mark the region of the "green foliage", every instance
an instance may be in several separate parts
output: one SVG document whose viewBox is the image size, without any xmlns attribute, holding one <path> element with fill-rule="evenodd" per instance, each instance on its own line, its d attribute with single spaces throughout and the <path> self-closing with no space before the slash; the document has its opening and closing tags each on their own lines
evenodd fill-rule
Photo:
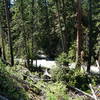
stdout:
<svg viewBox="0 0 100 100">
<path fill-rule="evenodd" d="M 22 87 L 20 83 L 18 83 L 15 79 L 11 78 L 10 74 L 12 73 L 8 72 L 7 72 L 5 67 L 7 66 L 5 65 L 0 61 L 0 94 L 4 95 L 4 96 L 9 98 L 11 100 L 18 100 L 22 99 L 25 100 L 29 100 L 28 97 L 27 93 L 23 87 Z"/>
<path fill-rule="evenodd" d="M 52 70 L 52 77 L 54 81 L 62 82 L 68 86 L 66 87 L 73 86 L 74 86 L 84 91 L 86 91 L 90 88 L 88 87 L 89 83 L 93 83 L 91 84 L 96 85 L 98 82 L 99 84 L 99 80 L 100 81 L 98 77 L 96 77 L 90 76 L 84 73 L 82 73 L 78 71 L 74 70 L 70 70 L 66 67 L 58 67 Z"/>
<path fill-rule="evenodd" d="M 75 42 L 73 43 L 72 44 L 69 49 L 68 54 L 68 60 L 71 64 L 71 62 L 75 62 L 76 52 L 76 46 Z"/>
<path fill-rule="evenodd" d="M 68 71 L 70 70 L 66 67 L 58 67 L 56 68 L 51 71 L 52 73 L 52 77 L 54 81 L 59 81 L 60 82 L 61 81 L 65 83 L 67 83 L 67 85 L 74 85 L 75 83 L 75 81 L 73 77 L 74 77 L 73 74 L 74 76 L 74 71 L 72 70 Z"/>
<path fill-rule="evenodd" d="M 75 48 L 75 43 L 73 44 L 72 45 L 69 49 L 68 54 L 63 52 L 63 53 L 60 54 L 56 59 L 56 60 L 58 63 L 58 65 L 63 65 L 67 66 L 69 64 L 67 63 L 75 62 L 76 51 Z"/>
<path fill-rule="evenodd" d="M 46 99 L 47 100 L 70 100 L 67 98 L 69 98 L 67 94 L 66 84 L 65 86 L 62 82 L 58 82 L 52 83 L 53 82 L 48 83 L 50 82 L 46 83 L 42 81 L 39 82 L 35 85 L 43 90 L 42 91 L 45 93 L 44 95 Z"/>
<path fill-rule="evenodd" d="M 67 63 L 68 62 L 68 58 L 66 53 L 61 53 L 56 60 L 58 63 L 58 64 L 63 65 Z"/>
<path fill-rule="evenodd" d="M 15 0 L 14 4 L 10 9 L 10 14 L 11 20 L 10 18 L 11 35 L 13 41 L 14 55 L 21 58 L 21 57 L 25 58 L 27 56 L 28 59 L 36 59 L 37 57 L 37 51 L 39 50 L 43 50 L 48 56 L 53 58 L 60 54 L 57 59 L 57 61 L 59 65 L 60 66 L 55 69 L 53 69 L 52 76 L 53 76 L 53 80 L 60 82 L 60 81 L 64 82 L 67 86 L 75 86 L 82 89 L 83 90 L 87 90 L 88 88 L 88 83 L 92 82 L 94 85 L 98 83 L 99 82 L 97 77 L 92 78 L 87 75 L 73 70 L 69 71 L 68 67 L 67 69 L 68 62 L 70 63 L 75 61 L 76 51 L 76 42 L 75 44 L 76 38 L 76 26 L 78 25 L 75 25 L 76 21 L 76 2 L 73 0 Z M 0 87 L 1 91 L 12 99 L 17 100 L 21 97 L 26 99 L 27 93 L 26 92 L 21 85 L 15 80 L 10 77 L 11 74 L 21 78 L 23 73 L 17 73 L 17 71 L 22 67 L 18 66 L 17 66 L 16 70 L 15 67 L 11 69 L 12 68 L 7 68 L 0 60 Z M 100 30 L 100 21 L 99 23 L 100 15 L 100 1 L 96 0 L 92 1 L 92 27 L 93 32 L 91 33 L 91 37 L 93 37 L 91 41 L 92 48 L 91 48 L 93 52 L 92 56 L 94 56 L 94 52 L 98 52 L 100 48 L 100 34 L 99 36 Z M 82 4 L 82 28 L 83 34 L 81 34 L 82 40 L 82 49 L 88 52 L 88 43 L 89 37 L 88 35 L 89 31 L 88 8 L 89 3 L 88 0 L 83 0 L 81 4 Z M 7 26 L 5 12 L 4 0 L 1 0 L 0 5 L 0 23 L 2 30 L 3 34 L 3 38 L 5 45 L 6 54 L 7 61 L 9 57 L 10 58 L 8 41 Z M 56 85 L 52 84 L 54 85 L 54 90 L 52 85 L 50 85 L 50 87 L 55 94 L 52 93 L 48 90 L 47 92 L 48 99 L 53 99 L 53 100 L 57 99 L 59 93 L 60 95 L 60 92 L 65 95 L 64 92 L 62 93 L 65 89 L 65 88 L 60 89 L 60 85 L 63 86 L 63 85 L 59 83 L 55 83 Z M 63 44 L 65 48 L 67 47 L 66 53 L 60 53 L 63 51 L 61 47 L 62 47 L 62 41 L 65 43 Z M 4 45 L 1 42 L 1 37 L 0 40 L 0 45 Z M 65 65 L 67 67 L 60 67 L 61 65 Z M 22 87 L 18 90 L 16 90 L 17 87 Z M 21 5 L 21 1 L 23 1 L 22 3 Z M 30 83 L 32 84 L 32 80 Z M 57 6 L 58 3 L 58 8 Z M 26 48 L 26 53 L 25 51 Z"/>
<path fill-rule="evenodd" d="M 41 49 L 49 56 L 53 58 L 58 56 L 63 50 L 62 49 L 62 43 L 60 42 L 64 41 L 64 47 L 68 46 L 67 47 L 67 50 L 64 50 L 68 53 L 67 57 L 67 61 L 70 62 L 75 61 L 75 51 L 76 31 L 76 24 L 75 26 L 76 20 L 76 0 L 65 0 L 64 2 L 61 0 L 62 1 L 56 0 L 23 0 L 23 1 L 22 5 L 20 0 L 16 0 L 12 6 L 11 5 L 10 12 L 11 16 L 10 20 L 11 32 L 13 42 L 14 54 L 17 57 L 24 57 L 28 56 L 29 59 L 35 59 L 36 57 L 37 51 Z M 93 49 L 92 51 L 94 51 L 94 49 L 99 50 L 100 46 L 99 48 L 100 41 L 99 43 L 100 24 L 99 22 L 100 16 L 99 9 L 100 1 L 95 0 L 95 1 L 92 2 L 92 11 L 93 9 L 92 16 L 93 20 L 92 21 L 93 30 L 92 37 L 95 37 L 91 39 L 92 43 Z M 89 4 L 88 0 L 83 0 L 81 4 L 82 4 L 82 26 L 83 30 L 82 39 L 82 47 L 88 50 L 88 46 L 89 20 L 88 15 L 89 11 L 88 8 Z M 7 47 L 9 47 L 8 44 L 7 28 L 6 21 L 4 4 L 3 0 L 1 0 L 0 5 L 0 15 L 2 30 L 4 36 L 3 37 L 4 41 L 6 45 L 6 54 L 9 57 L 6 57 L 7 59 L 10 58 L 9 53 L 10 50 Z M 25 52 L 25 47 L 24 43 L 26 39 L 26 43 L 27 55 Z M 62 59 L 64 57 L 61 57 L 61 58 L 62 62 L 60 63 L 66 62 L 65 59 Z M 56 4 L 56 2 L 58 4 L 58 8 Z M 62 37 L 61 35 L 63 35 L 63 39 Z M 62 56 L 64 55 L 62 54 L 61 54 Z M 59 11 L 59 15 L 58 13 Z M 23 19 L 22 17 L 23 15 Z"/>
<path fill-rule="evenodd" d="M 47 100 L 63 100 L 61 99 L 65 100 L 68 100 L 68 97 L 66 93 L 66 86 L 61 83 L 55 83 L 53 84 L 48 86 L 50 90 L 47 90 L 46 92 Z"/>
<path fill-rule="evenodd" d="M 6 65 L 2 63 L 1 58 L 0 61 L 0 72 L 5 72 L 5 69 Z"/>
</svg>

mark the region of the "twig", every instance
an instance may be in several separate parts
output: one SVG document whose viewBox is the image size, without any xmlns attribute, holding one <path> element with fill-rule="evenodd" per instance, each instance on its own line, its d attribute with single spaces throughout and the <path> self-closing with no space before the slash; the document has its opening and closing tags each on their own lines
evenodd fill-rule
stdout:
<svg viewBox="0 0 100 100">
<path fill-rule="evenodd" d="M 100 68 L 98 60 L 96 60 L 96 64 L 98 68 L 99 66 Z"/>
<path fill-rule="evenodd" d="M 89 86 L 92 92 L 94 99 L 94 100 L 98 100 L 93 89 L 91 84 L 89 84 Z"/>
<path fill-rule="evenodd" d="M 78 91 L 79 92 L 80 92 L 85 95 L 93 99 L 95 98 L 91 95 L 75 87 L 69 86 L 72 88 Z"/>
</svg>

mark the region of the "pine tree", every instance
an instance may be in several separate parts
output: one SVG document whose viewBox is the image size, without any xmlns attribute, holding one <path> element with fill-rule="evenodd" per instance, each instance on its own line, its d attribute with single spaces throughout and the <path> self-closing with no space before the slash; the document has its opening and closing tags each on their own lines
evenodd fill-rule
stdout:
<svg viewBox="0 0 100 100">
<path fill-rule="evenodd" d="M 12 39 L 11 36 L 11 32 L 10 19 L 10 10 L 9 6 L 10 8 L 9 2 L 11 1 L 4 0 L 5 7 L 5 11 L 7 24 L 7 28 L 8 32 L 7 30 L 8 36 L 8 38 L 10 50 L 11 62 L 11 66 L 15 65 L 14 64 L 14 60 L 13 51 Z"/>
<path fill-rule="evenodd" d="M 77 0 L 77 44 L 76 57 L 77 68 L 81 69 L 80 68 L 81 62 L 81 56 L 82 44 L 82 40 L 81 42 L 82 38 L 81 40 L 82 31 L 82 27 L 81 16 L 82 18 L 81 14 L 82 10 L 81 9 L 81 0 Z"/>
</svg>

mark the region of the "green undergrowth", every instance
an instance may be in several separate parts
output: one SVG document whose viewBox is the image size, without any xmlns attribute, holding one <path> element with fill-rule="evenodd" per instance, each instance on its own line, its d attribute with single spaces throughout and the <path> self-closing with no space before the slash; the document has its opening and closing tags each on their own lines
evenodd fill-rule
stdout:
<svg viewBox="0 0 100 100">
<path fill-rule="evenodd" d="M 78 88 L 84 91 L 89 92 L 90 90 L 89 85 L 90 83 L 94 86 L 98 85 L 100 82 L 100 76 L 94 75 L 92 75 L 84 73 L 74 70 L 70 70 L 66 67 L 56 67 L 58 68 L 52 69 L 51 73 L 52 71 L 52 77 L 53 81 L 64 82 L 62 83 L 66 84 L 67 87 L 73 86 Z"/>
<path fill-rule="evenodd" d="M 12 67 L 4 65 L 0 60 L 0 95 L 1 95 L 8 98 L 8 99 L 13 100 L 32 100 L 34 99 L 30 99 L 30 95 L 35 95 L 35 93 L 30 94 L 28 90 L 27 92 L 27 88 L 26 90 L 22 83 L 17 80 L 15 80 L 17 79 L 11 76 L 16 75 L 16 77 L 22 79 L 22 72 L 19 71 L 20 65 L 18 69 L 17 67 L 19 66 L 15 67 L 17 66 Z M 34 100 L 36 100 L 35 98 Z"/>
<path fill-rule="evenodd" d="M 68 92 L 68 88 L 67 90 L 66 85 L 61 82 L 48 82 L 40 81 L 35 85 L 40 88 L 41 88 L 41 89 L 43 93 L 44 99 L 42 100 L 84 100 L 80 97 L 73 97 L 75 98 L 71 97 L 70 96 Z"/>
<path fill-rule="evenodd" d="M 19 83 L 14 79 L 10 77 L 10 72 L 7 72 L 6 69 L 6 65 L 4 65 L 0 60 L 0 94 L 10 99 L 11 100 L 29 100 L 28 97 L 27 93 L 21 85 L 20 83 Z"/>
<path fill-rule="evenodd" d="M 86 92 L 90 93 L 90 90 L 88 86 L 90 82 L 93 86 L 100 84 L 100 79 L 99 77 L 94 75 L 90 75 L 73 70 L 70 70 L 66 67 L 56 67 L 56 68 L 51 70 L 52 80 L 54 81 L 45 82 L 41 80 L 36 81 L 34 80 L 29 79 L 28 77 L 24 80 L 23 77 L 24 75 L 29 76 L 33 75 L 34 76 L 39 76 L 39 73 L 35 72 L 31 72 L 26 68 L 20 65 L 17 65 L 12 67 L 4 65 L 0 60 L 0 95 L 2 95 L 10 99 L 11 100 L 41 100 L 39 99 L 30 99 L 30 96 L 34 96 L 33 97 L 37 96 L 35 93 L 33 93 L 35 92 L 38 93 L 41 89 L 42 91 L 38 96 L 40 96 L 40 97 L 43 96 L 44 98 L 43 100 L 82 100 L 80 96 L 80 98 L 77 97 L 74 99 L 73 98 L 69 96 L 69 91 L 68 93 L 69 86 L 73 86 L 78 88 Z M 33 85 L 33 87 L 31 93 L 28 93 L 30 92 L 26 90 L 20 82 L 10 76 L 14 76 L 13 75 L 21 79 L 22 80 L 27 81 L 30 85 Z M 35 91 L 33 92 L 32 91 Z"/>
<path fill-rule="evenodd" d="M 54 82 L 56 83 L 50 82 L 46 83 L 48 82 L 39 81 L 36 85 L 43 90 L 44 96 L 46 99 L 47 100 L 69 100 L 68 97 L 67 93 L 66 86 L 60 82 Z"/>
</svg>

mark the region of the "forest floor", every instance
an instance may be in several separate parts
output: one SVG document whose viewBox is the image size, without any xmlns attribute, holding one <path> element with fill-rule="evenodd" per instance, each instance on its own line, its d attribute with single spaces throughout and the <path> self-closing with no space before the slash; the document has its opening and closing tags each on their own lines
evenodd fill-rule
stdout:
<svg viewBox="0 0 100 100">
<path fill-rule="evenodd" d="M 19 84 L 21 85 L 16 85 L 16 89 L 19 90 L 24 89 L 25 94 L 30 98 L 26 99 L 27 100 L 93 100 L 89 98 L 86 95 L 82 94 L 79 92 L 67 89 L 66 90 L 66 86 L 61 83 L 57 82 L 43 80 L 44 78 L 43 79 L 43 74 L 42 72 L 40 77 L 40 72 L 30 72 L 29 69 L 24 67 L 25 66 L 19 65 L 15 65 L 17 66 L 11 67 L 8 66 L 4 69 L 9 73 L 11 73 L 7 77 L 11 79 L 15 82 L 16 81 L 17 83 L 15 84 Z M 13 100 L 11 97 L 9 100 Z M 10 84 L 13 84 L 13 82 L 11 83 L 10 81 Z M 13 97 L 16 96 L 15 93 Z M 18 100 L 22 100 L 20 99 L 15 99 Z M 9 94 L 7 97 L 9 98 Z M 7 95 L 2 94 L 5 96 Z M 13 87 L 15 87 L 14 85 Z M 12 93 L 12 90 L 11 91 Z"/>
</svg>

